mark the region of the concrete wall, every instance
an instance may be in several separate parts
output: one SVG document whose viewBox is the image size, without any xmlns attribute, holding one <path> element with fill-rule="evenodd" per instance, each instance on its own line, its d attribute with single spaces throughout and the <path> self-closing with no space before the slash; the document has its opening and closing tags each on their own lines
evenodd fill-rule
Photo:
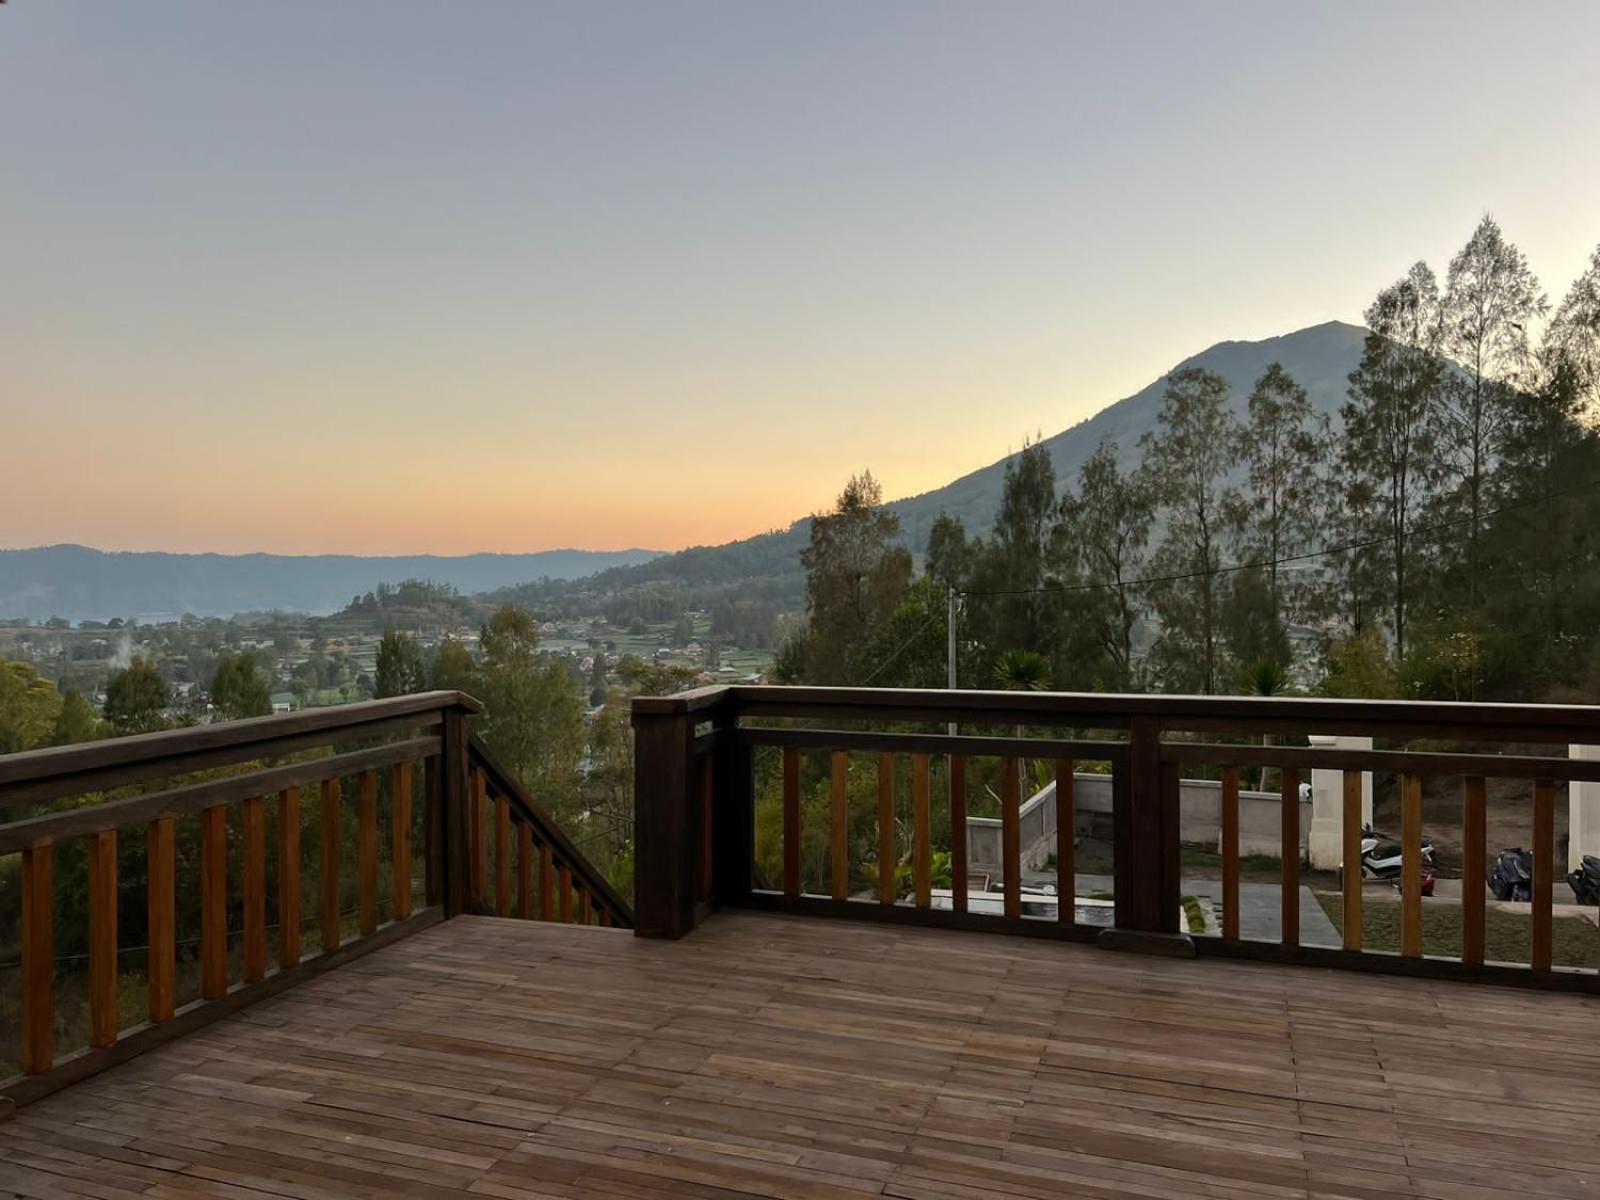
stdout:
<svg viewBox="0 0 1600 1200">
<path fill-rule="evenodd" d="M 1186 842 L 1201 843 L 1221 849 L 1221 783 L 1204 780 L 1181 780 L 1180 785 L 1180 839 Z M 1026 871 L 1040 871 L 1054 851 L 1057 820 L 1055 786 L 1052 782 L 1024 802 L 1019 814 L 1022 867 Z M 1281 837 L 1280 799 L 1277 793 L 1240 791 L 1240 853 L 1280 857 Z M 1075 837 L 1109 841 L 1112 836 L 1111 776 L 1079 773 L 1074 776 Z M 1002 859 L 1001 821 L 997 818 L 968 817 L 969 862 L 972 870 L 998 875 Z M 1312 806 L 1308 800 L 1300 804 L 1300 855 L 1304 856 Z"/>
</svg>

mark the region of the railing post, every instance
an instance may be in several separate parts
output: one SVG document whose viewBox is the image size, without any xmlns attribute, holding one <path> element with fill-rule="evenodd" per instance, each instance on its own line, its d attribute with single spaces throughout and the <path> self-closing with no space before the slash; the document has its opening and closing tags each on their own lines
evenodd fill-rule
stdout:
<svg viewBox="0 0 1600 1200">
<path fill-rule="evenodd" d="M 1177 766 L 1161 762 L 1159 721 L 1150 715 L 1130 718 L 1129 761 L 1114 765 L 1113 788 L 1115 929 L 1102 931 L 1101 946 L 1193 955 L 1193 945 L 1178 927 L 1180 895 L 1179 788 Z"/>
<path fill-rule="evenodd" d="M 696 920 L 696 857 L 702 839 L 698 774 L 692 770 L 694 732 L 697 719 L 709 719 L 711 714 L 696 713 L 679 697 L 635 701 L 632 712 L 635 746 L 635 933 L 644 937 L 679 938 L 693 930 Z M 713 853 L 720 872 L 722 854 Z"/>
<path fill-rule="evenodd" d="M 714 752 L 712 791 L 712 814 L 713 902 L 721 904 L 736 904 L 750 895 L 753 885 L 755 837 L 754 830 L 754 786 L 753 757 L 750 745 L 739 737 L 736 716 L 726 711 L 717 721 L 719 735 Z"/>
<path fill-rule="evenodd" d="M 439 770 L 438 830 L 440 839 L 439 863 L 442 876 L 442 896 L 445 917 L 454 917 L 470 911 L 468 845 L 469 828 L 468 715 L 462 708 L 451 707 L 443 713 Z"/>
</svg>

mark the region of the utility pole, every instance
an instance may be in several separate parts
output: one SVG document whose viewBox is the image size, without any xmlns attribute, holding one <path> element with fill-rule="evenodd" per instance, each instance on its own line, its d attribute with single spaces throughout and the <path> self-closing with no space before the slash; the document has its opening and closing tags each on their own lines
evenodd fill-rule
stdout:
<svg viewBox="0 0 1600 1200">
<path fill-rule="evenodd" d="M 952 586 L 948 591 L 947 632 L 947 688 L 952 691 L 957 690 L 957 638 L 956 625 L 958 609 L 958 593 Z M 953 737 L 957 735 L 957 722 L 951 721 L 948 725 L 948 734 Z"/>
</svg>

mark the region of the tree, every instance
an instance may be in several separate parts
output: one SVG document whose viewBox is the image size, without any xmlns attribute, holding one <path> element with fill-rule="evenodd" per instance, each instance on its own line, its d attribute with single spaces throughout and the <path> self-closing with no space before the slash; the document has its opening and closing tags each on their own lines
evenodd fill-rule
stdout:
<svg viewBox="0 0 1600 1200">
<path fill-rule="evenodd" d="M 99 718 L 90 702 L 75 688 L 69 688 L 61 697 L 61 709 L 57 716 L 51 741 L 51 745 L 70 745 L 94 740 L 101 736 Z"/>
<path fill-rule="evenodd" d="M 1462 368 L 1445 376 L 1442 390 L 1443 437 L 1465 487 L 1468 516 L 1466 547 L 1466 588 L 1470 604 L 1475 607 L 1481 590 L 1479 545 L 1488 474 L 1498 459 L 1509 421 L 1513 391 L 1533 363 L 1531 323 L 1546 312 L 1549 304 L 1519 248 L 1505 239 L 1493 217 L 1485 215 L 1465 246 L 1450 263 L 1440 322 L 1442 352 Z"/>
<path fill-rule="evenodd" d="M 485 740 L 533 794 L 557 803 L 571 796 L 584 743 L 583 710 L 578 690 L 562 662 L 544 662 L 537 652 L 537 624 L 529 612 L 507 604 L 496 611 L 482 629 L 480 643 L 482 649 L 481 688 L 485 709 L 483 724 Z"/>
<path fill-rule="evenodd" d="M 1248 420 L 1244 428 L 1243 457 L 1248 470 L 1247 486 L 1240 512 L 1244 545 L 1252 558 L 1265 561 L 1272 610 L 1281 619 L 1285 608 L 1280 561 L 1307 548 L 1319 527 L 1327 484 L 1321 475 L 1328 442 L 1328 420 L 1313 409 L 1305 390 L 1276 361 L 1257 379 L 1248 401 Z"/>
<path fill-rule="evenodd" d="M 55 687 L 26 663 L 0 660 L 0 754 L 17 752 L 49 744 L 64 702 Z"/>
<path fill-rule="evenodd" d="M 1382 291 L 1364 316 L 1370 331 L 1364 342 L 1362 360 L 1350 377 L 1349 403 L 1344 406 L 1345 440 L 1341 451 L 1348 498 L 1371 517 L 1374 525 L 1364 532 L 1381 534 L 1387 543 L 1389 566 L 1387 577 L 1392 629 L 1397 656 L 1404 654 L 1407 610 L 1410 600 L 1410 557 L 1413 520 L 1440 480 L 1437 396 L 1444 376 L 1444 363 L 1438 352 L 1440 304 L 1435 276 L 1421 261 L 1401 280 Z"/>
<path fill-rule="evenodd" d="M 911 555 L 899 542 L 899 520 L 882 506 L 881 488 L 869 471 L 849 480 L 832 512 L 812 517 L 809 542 L 801 557 L 806 573 L 807 626 L 790 657 L 808 683 L 844 685 L 852 682 L 857 658 L 877 627 L 898 608 L 911 576 Z"/>
<path fill-rule="evenodd" d="M 1112 690 L 1128 690 L 1133 684 L 1133 633 L 1141 612 L 1135 583 L 1143 568 L 1154 506 L 1152 483 L 1144 471 L 1123 472 L 1119 467 L 1115 445 L 1108 438 L 1080 468 L 1078 491 L 1062 497 L 1056 540 L 1059 553 L 1071 557 L 1086 589 L 1082 594 L 1084 623 L 1094 630 L 1095 639 L 1112 664 L 1112 678 L 1106 682 Z"/>
<path fill-rule="evenodd" d="M 1213 694 L 1220 686 L 1217 577 L 1225 532 L 1224 515 L 1235 501 L 1226 479 L 1237 461 L 1241 430 L 1228 408 L 1228 384 L 1220 375 L 1195 367 L 1178 369 L 1168 376 L 1157 428 L 1141 437 L 1147 466 L 1167 519 L 1167 531 L 1155 564 L 1158 574 L 1181 577 L 1156 588 L 1156 608 L 1163 624 L 1156 651 L 1169 683 Z"/>
<path fill-rule="evenodd" d="M 440 644 L 434 656 L 430 677 L 431 687 L 438 690 L 454 690 L 475 695 L 478 689 L 478 673 L 476 664 L 467 648 L 456 637 L 446 637 Z"/>
<path fill-rule="evenodd" d="M 246 650 L 235 654 L 223 656 L 216 670 L 211 689 L 211 700 L 226 720 L 268 715 L 272 712 L 268 681 L 259 669 L 253 651 Z"/>
<path fill-rule="evenodd" d="M 977 611 L 989 647 L 1023 648 L 1046 654 L 1052 647 L 1052 607 L 1042 591 L 1047 582 L 1053 531 L 1058 513 L 1054 466 L 1044 444 L 1034 441 L 1005 463 L 1002 496 L 992 533 L 976 552 L 978 589 L 987 595 Z"/>
<path fill-rule="evenodd" d="M 971 548 L 968 542 L 965 527 L 961 518 L 941 512 L 930 529 L 926 558 L 926 574 L 934 579 L 939 587 L 949 590 L 964 591 L 971 568 Z"/>
<path fill-rule="evenodd" d="M 1051 670 L 1049 661 L 1039 653 L 1023 649 L 1012 649 L 1001 654 L 994 667 L 994 679 L 1001 689 L 1011 691 L 1045 691 L 1051 686 Z M 1017 763 L 1020 791 L 1026 791 L 1027 761 L 1019 756 Z M 1023 737 L 1024 727 L 1019 723 L 1015 730 L 1018 738 Z"/>
<path fill-rule="evenodd" d="M 378 646 L 375 669 L 375 695 L 379 698 L 417 693 L 427 689 L 427 681 L 420 644 L 416 639 L 391 627 L 385 629 Z"/>
<path fill-rule="evenodd" d="M 1582 401 L 1583 415 L 1593 417 L 1600 404 L 1600 247 L 1596 247 L 1586 268 L 1574 282 L 1558 308 L 1547 332 L 1545 360 L 1547 364 L 1558 357 L 1573 373 L 1573 382 Z"/>
<path fill-rule="evenodd" d="M 150 732 L 168 727 L 165 711 L 170 701 L 168 688 L 154 665 L 141 656 L 134 655 L 128 667 L 112 675 L 106 689 L 105 715 L 117 736 Z"/>
</svg>

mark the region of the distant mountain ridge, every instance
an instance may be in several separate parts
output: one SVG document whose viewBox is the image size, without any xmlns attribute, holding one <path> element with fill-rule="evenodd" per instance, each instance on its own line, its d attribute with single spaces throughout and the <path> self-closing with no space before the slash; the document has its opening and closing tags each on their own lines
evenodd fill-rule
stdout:
<svg viewBox="0 0 1600 1200">
<path fill-rule="evenodd" d="M 382 583 L 414 578 L 449 584 L 469 596 L 536 579 L 573 579 L 609 568 L 645 563 L 661 554 L 650 550 L 595 551 L 564 549 L 524 554 L 474 554 L 462 556 L 246 555 L 111 552 L 68 544 L 28 549 L 0 550 L 0 618 L 28 617 L 39 621 L 55 615 L 72 620 L 113 618 L 168 619 L 187 613 L 203 616 L 229 616 L 239 612 L 277 609 L 318 615 L 333 612 Z"/>
<path fill-rule="evenodd" d="M 1140 460 L 1139 439 L 1156 426 L 1167 375 L 1191 365 L 1216 372 L 1229 382 L 1231 409 L 1242 418 L 1247 415 L 1249 393 L 1269 365 L 1277 361 L 1306 390 L 1314 410 L 1327 415 L 1336 430 L 1342 427 L 1341 408 L 1347 400 L 1348 377 L 1359 363 L 1367 331 L 1359 326 L 1332 321 L 1259 341 L 1224 341 L 1180 362 L 1138 392 L 1100 410 L 1092 416 L 1043 441 L 1055 466 L 1058 488 L 1075 486 L 1082 463 L 1107 439 L 1116 444 L 1123 467 L 1132 467 Z M 583 590 L 601 592 L 672 583 L 691 585 L 721 582 L 735 564 L 763 564 L 771 577 L 782 577 L 791 593 L 800 586 L 798 555 L 808 542 L 810 517 L 805 517 L 782 529 L 721 546 L 697 547 L 662 556 L 642 566 L 611 569 L 575 586 Z M 962 518 L 969 535 L 987 533 L 999 508 L 1006 463 L 1016 456 L 1012 454 L 934 490 L 891 502 L 888 507 L 899 516 L 906 545 L 921 553 L 933 523 L 942 512 Z"/>
</svg>

